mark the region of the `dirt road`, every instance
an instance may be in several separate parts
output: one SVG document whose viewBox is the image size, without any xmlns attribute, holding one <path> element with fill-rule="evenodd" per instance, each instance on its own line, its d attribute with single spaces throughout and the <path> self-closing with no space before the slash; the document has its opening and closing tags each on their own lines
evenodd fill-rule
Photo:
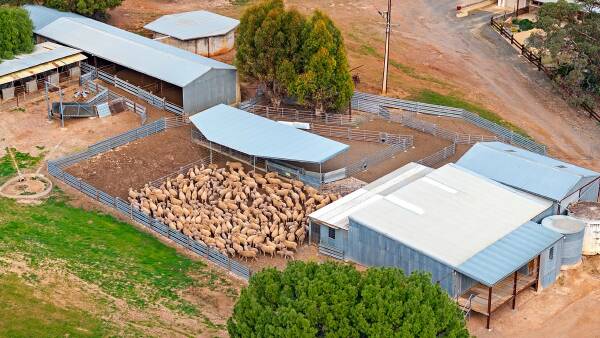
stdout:
<svg viewBox="0 0 600 338">
<path fill-rule="evenodd" d="M 597 157 L 600 152 L 600 143 L 595 140 L 600 134 L 597 124 L 568 106 L 553 90 L 549 80 L 521 57 L 488 26 L 490 13 L 484 12 L 475 13 L 468 17 L 460 19 L 455 17 L 454 0 L 427 0 L 416 2 L 397 1 L 397 21 L 400 25 L 396 32 L 398 39 L 411 42 L 414 47 L 401 52 L 411 59 L 417 60 L 435 70 L 454 82 L 458 80 L 471 99 L 482 101 L 504 118 L 518 125 L 539 141 L 548 145 L 551 154 L 600 169 L 600 161 Z"/>
</svg>

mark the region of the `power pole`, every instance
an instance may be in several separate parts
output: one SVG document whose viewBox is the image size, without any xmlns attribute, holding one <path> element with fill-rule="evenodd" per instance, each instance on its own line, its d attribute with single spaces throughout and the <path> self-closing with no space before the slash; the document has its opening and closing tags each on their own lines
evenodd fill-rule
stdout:
<svg viewBox="0 0 600 338">
<path fill-rule="evenodd" d="M 385 44 L 384 66 L 383 73 L 382 90 L 382 94 L 386 94 L 387 92 L 388 69 L 389 59 L 389 47 L 391 31 L 391 8 L 392 0 L 388 0 L 388 5 L 387 12 L 379 13 L 386 19 L 385 28 L 386 33 Z"/>
</svg>

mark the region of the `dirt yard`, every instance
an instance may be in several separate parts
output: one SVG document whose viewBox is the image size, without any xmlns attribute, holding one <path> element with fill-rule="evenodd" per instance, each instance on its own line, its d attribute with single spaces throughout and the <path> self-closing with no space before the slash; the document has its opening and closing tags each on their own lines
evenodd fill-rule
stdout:
<svg viewBox="0 0 600 338">
<path fill-rule="evenodd" d="M 15 147 L 20 151 L 37 154 L 43 151 L 47 153 L 45 159 L 54 159 L 76 151 L 81 150 L 92 144 L 140 126 L 140 117 L 131 111 L 127 111 L 104 118 L 86 118 L 65 120 L 65 127 L 61 128 L 59 120 L 48 121 L 47 116 L 47 106 L 43 97 L 22 104 L 22 109 L 0 110 L 0 153 L 2 157 L 6 147 Z M 77 84 L 65 88 L 64 102 L 74 101 L 73 94 L 78 88 Z M 167 116 L 166 112 L 148 109 L 148 122 Z M 50 97 L 52 101 L 58 101 L 58 93 L 52 93 Z"/>
<path fill-rule="evenodd" d="M 180 167 L 209 156 L 209 151 L 205 148 L 192 143 L 190 133 L 190 126 L 183 126 L 165 131 L 127 144 L 67 168 L 66 171 L 92 185 L 114 196 L 126 199 L 129 188 L 137 189 L 154 180 L 177 171 Z"/>
<path fill-rule="evenodd" d="M 575 270 L 564 271 L 555 284 L 548 288 L 538 293 L 531 290 L 522 293 L 518 296 L 516 311 L 512 311 L 509 304 L 498 310 L 492 317 L 492 331 L 485 330 L 485 317 L 477 314 L 473 315 L 469 323 L 470 332 L 478 337 L 537 337 L 541 338 L 554 337 L 600 337 L 600 306 L 600 256 L 596 256 L 584 257 L 584 264 Z"/>
</svg>

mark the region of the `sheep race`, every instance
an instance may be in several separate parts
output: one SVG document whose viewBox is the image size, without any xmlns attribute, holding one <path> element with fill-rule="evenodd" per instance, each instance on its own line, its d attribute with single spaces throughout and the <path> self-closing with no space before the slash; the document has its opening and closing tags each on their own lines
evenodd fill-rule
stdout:
<svg viewBox="0 0 600 338">
<path fill-rule="evenodd" d="M 129 188 L 129 200 L 134 207 L 168 225 L 171 229 L 180 231 L 187 236 L 230 257 L 237 256 L 246 260 L 257 258 L 259 252 L 272 256 L 276 254 L 286 258 L 292 258 L 298 246 L 304 243 L 308 232 L 307 215 L 338 199 L 340 195 L 319 193 L 316 189 L 296 180 L 288 180 L 278 176 L 277 172 L 270 172 L 263 175 L 253 171 L 246 172 L 240 162 L 226 162 L 226 168 L 219 168 L 216 164 L 190 168 L 185 175 L 181 174 L 172 179 L 168 177 L 158 189 L 147 185 L 138 191 Z"/>
</svg>

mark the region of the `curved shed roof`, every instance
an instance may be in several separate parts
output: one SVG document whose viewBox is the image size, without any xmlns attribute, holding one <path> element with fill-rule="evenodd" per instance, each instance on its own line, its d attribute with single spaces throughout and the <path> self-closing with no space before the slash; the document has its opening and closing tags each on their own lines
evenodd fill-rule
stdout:
<svg viewBox="0 0 600 338">
<path fill-rule="evenodd" d="M 223 35 L 227 34 L 239 25 L 239 21 L 235 19 L 206 11 L 194 11 L 167 15 L 163 16 L 145 26 L 146 29 L 176 38 L 180 40 L 188 40 Z"/>
<path fill-rule="evenodd" d="M 221 104 L 189 117 L 191 121 L 208 140 L 252 156 L 270 159 L 315 163 L 322 163 L 347 150 L 350 146 L 277 122 L 227 105 Z"/>
</svg>

